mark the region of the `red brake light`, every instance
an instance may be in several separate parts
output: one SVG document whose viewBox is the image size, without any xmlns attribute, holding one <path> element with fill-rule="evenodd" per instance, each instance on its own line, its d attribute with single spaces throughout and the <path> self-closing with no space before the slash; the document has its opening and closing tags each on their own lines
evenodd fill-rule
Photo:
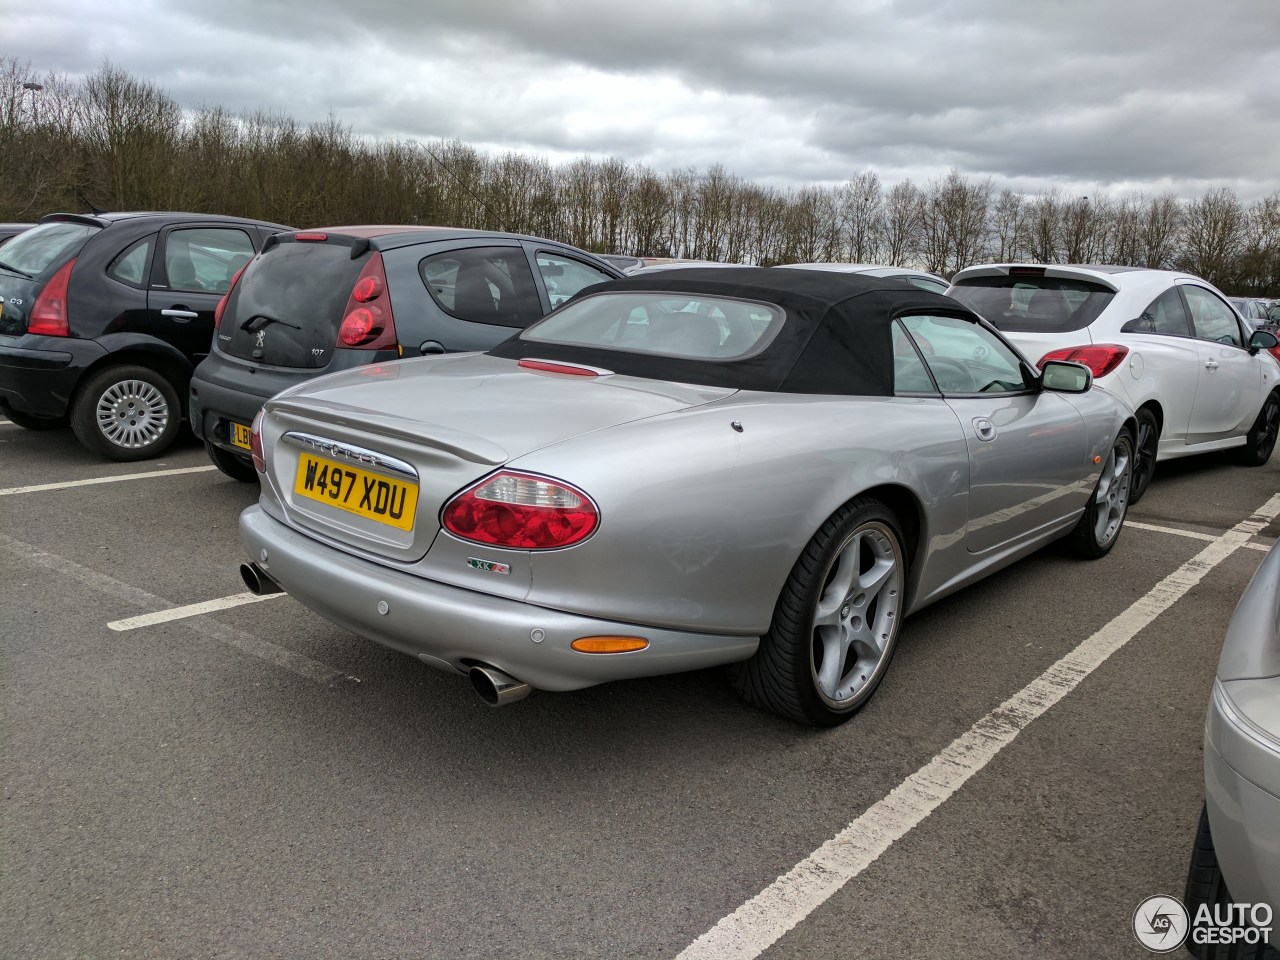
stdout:
<svg viewBox="0 0 1280 960">
<path fill-rule="evenodd" d="M 572 376 L 593 377 L 599 376 L 599 372 L 590 368 L 569 364 L 531 359 L 521 359 L 518 363 L 519 367 L 536 371 L 563 374 Z"/>
<path fill-rule="evenodd" d="M 1009 268 L 1008 275 L 1012 277 L 1044 277 L 1046 273 L 1046 268 L 1041 267 L 1019 266 Z"/>
<path fill-rule="evenodd" d="M 261 407 L 255 416 L 251 426 L 250 443 L 252 460 L 255 468 L 259 473 L 265 474 L 265 465 L 261 435 L 261 427 L 266 409 Z"/>
<path fill-rule="evenodd" d="M 1100 378 L 1115 370 L 1128 354 L 1128 348 L 1121 345 L 1103 343 L 1064 348 L 1046 353 L 1036 365 L 1042 370 L 1046 361 L 1053 360 L 1069 361 L 1082 364 L 1090 369 L 1095 379 Z"/>
<path fill-rule="evenodd" d="M 443 512 L 442 523 L 446 530 L 463 539 L 474 542 L 518 549 L 550 549 L 570 546 L 586 539 L 598 526 L 599 516 L 595 505 L 585 493 L 567 484 L 537 476 L 502 471 L 462 492 L 447 504 Z"/>
<path fill-rule="evenodd" d="M 226 292 L 221 298 L 216 306 L 214 316 L 214 326 L 216 330 L 219 326 L 230 296 L 246 267 L 241 267 L 234 275 L 230 283 Z"/>
<path fill-rule="evenodd" d="M 325 242 L 328 238 L 327 234 L 319 232 L 301 232 L 294 235 L 294 240 L 301 242 Z"/>
<path fill-rule="evenodd" d="M 73 258 L 55 273 L 36 298 L 28 321 L 27 332 L 31 334 L 66 337 L 70 336 L 67 312 L 67 301 L 69 278 L 76 260 Z"/>
<path fill-rule="evenodd" d="M 383 297 L 386 287 L 386 276 L 381 254 L 375 251 L 363 268 L 350 295 L 338 333 L 339 345 L 363 349 L 382 350 L 396 349 L 398 343 L 390 300 Z"/>
</svg>

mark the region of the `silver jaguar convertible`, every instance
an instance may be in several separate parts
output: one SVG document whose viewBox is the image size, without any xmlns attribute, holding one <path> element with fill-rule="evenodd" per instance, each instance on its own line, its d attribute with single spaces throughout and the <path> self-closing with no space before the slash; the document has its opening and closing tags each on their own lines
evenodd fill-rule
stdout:
<svg viewBox="0 0 1280 960">
<path fill-rule="evenodd" d="M 240 571 L 254 591 L 283 590 L 330 621 L 443 670 L 467 674 L 480 695 L 496 706 L 538 689 L 563 692 L 607 681 L 729 664 L 733 685 L 747 700 L 801 722 L 833 726 L 860 709 L 883 677 L 906 615 L 1061 537 L 1084 558 L 1102 557 L 1116 544 L 1126 512 L 1133 454 L 1133 416 L 1077 363 L 1049 362 L 1038 372 L 992 328 L 952 299 L 895 280 L 794 269 L 676 270 L 598 284 L 487 353 L 438 356 L 368 367 L 310 381 L 270 400 L 252 428 L 253 458 L 262 479 L 261 503 L 244 511 L 239 528 L 251 561 Z"/>
</svg>

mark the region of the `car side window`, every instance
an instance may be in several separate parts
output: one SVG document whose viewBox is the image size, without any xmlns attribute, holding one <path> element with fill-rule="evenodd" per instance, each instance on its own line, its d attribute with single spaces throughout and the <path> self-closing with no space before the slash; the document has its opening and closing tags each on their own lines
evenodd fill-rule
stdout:
<svg viewBox="0 0 1280 960">
<path fill-rule="evenodd" d="M 900 322 L 895 319 L 892 329 L 894 365 L 894 395 L 937 395 L 938 391 L 921 356 L 914 345 L 910 336 Z"/>
<path fill-rule="evenodd" d="M 913 286 L 935 293 L 944 294 L 949 287 L 949 284 L 939 282 L 930 278 L 917 276 L 907 276 L 903 278 Z"/>
<path fill-rule="evenodd" d="M 254 245 L 247 232 L 241 229 L 200 227 L 170 230 L 165 243 L 164 266 L 170 289 L 176 291 L 203 292 L 217 294 L 226 293 L 235 275 L 254 255 Z"/>
<path fill-rule="evenodd" d="M 154 234 L 133 243 L 118 255 L 108 268 L 107 275 L 122 283 L 141 289 L 145 288 L 148 269 L 150 265 L 152 245 L 156 235 Z"/>
<path fill-rule="evenodd" d="M 1190 327 L 1184 303 L 1176 288 L 1170 288 L 1158 296 L 1143 312 L 1139 317 L 1126 323 L 1121 331 L 1128 333 L 1142 333 L 1161 334 L 1186 337 L 1190 335 Z"/>
<path fill-rule="evenodd" d="M 545 252 L 539 252 L 535 259 L 547 290 L 549 299 L 553 309 L 569 299 L 586 286 L 612 279 L 608 274 L 574 259 Z"/>
<path fill-rule="evenodd" d="M 521 247 L 491 247 L 454 250 L 427 257 L 419 263 L 420 275 L 433 300 L 449 315 L 466 321 L 524 328 L 542 317 L 543 310 L 527 258 Z"/>
<path fill-rule="evenodd" d="M 902 323 L 911 335 L 938 386 L 944 394 L 993 393 L 1016 393 L 1031 390 L 1023 366 L 1015 352 L 994 334 L 974 320 L 948 316 L 915 315 L 902 318 Z"/>
<path fill-rule="evenodd" d="M 1241 346 L 1244 342 L 1239 323 L 1233 310 L 1224 302 L 1204 288 L 1189 284 L 1183 284 L 1181 289 L 1186 298 L 1190 312 L 1195 336 L 1200 339 Z"/>
</svg>

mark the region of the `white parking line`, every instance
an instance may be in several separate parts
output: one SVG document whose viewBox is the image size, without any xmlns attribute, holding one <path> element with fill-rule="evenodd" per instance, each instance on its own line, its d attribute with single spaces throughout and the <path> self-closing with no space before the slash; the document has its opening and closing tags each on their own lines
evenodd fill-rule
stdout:
<svg viewBox="0 0 1280 960">
<path fill-rule="evenodd" d="M 247 604 L 285 597 L 285 592 L 260 595 L 245 592 L 237 594 L 114 621 L 107 623 L 109 629 L 120 632 L 201 615 Z"/>
<path fill-rule="evenodd" d="M 27 564 L 35 564 L 73 579 L 93 590 L 132 605 L 145 608 L 173 608 L 172 602 L 66 559 L 0 533 L 0 549 Z M 283 668 L 303 677 L 322 683 L 327 683 L 345 677 L 341 671 L 275 644 L 257 638 L 241 630 L 210 620 L 191 620 L 184 627 L 250 655 Z M 357 677 L 346 678 L 358 681 Z"/>
<path fill-rule="evenodd" d="M 0 488 L 0 496 L 50 491 L 93 485 L 152 478 L 207 472 L 217 469 L 212 465 L 149 471 L 137 473 L 80 480 L 49 483 L 7 488 Z"/>
<path fill-rule="evenodd" d="M 1126 519 L 1125 526 L 1148 531 L 1176 535 L 1203 541 L 1213 541 L 1219 538 L 1214 535 L 1165 526 L 1132 521 Z M 1244 543 L 1242 547 L 1268 553 L 1271 547 L 1265 544 L 1251 543 Z"/>
<path fill-rule="evenodd" d="M 748 960 L 759 956 L 940 806 L 1016 738 L 1021 731 L 1079 685 L 1092 672 L 1191 589 L 1280 513 L 1280 494 L 1276 494 L 1254 515 L 1220 536 L 1015 695 L 986 715 L 924 766 L 806 858 L 681 951 L 677 960 Z"/>
</svg>

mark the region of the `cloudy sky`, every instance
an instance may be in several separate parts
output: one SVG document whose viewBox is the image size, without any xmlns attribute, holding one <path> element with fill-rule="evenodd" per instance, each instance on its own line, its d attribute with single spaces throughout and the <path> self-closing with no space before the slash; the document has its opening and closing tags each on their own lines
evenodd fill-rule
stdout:
<svg viewBox="0 0 1280 960">
<path fill-rule="evenodd" d="M 1224 185 L 1250 200 L 1280 190 L 1280 0 L 627 0 L 219 0 L 213 4 L 182 0 L 0 0 L 0 54 L 29 60 L 33 69 L 79 76 L 110 62 L 165 89 L 184 106 L 221 105 L 236 112 L 265 108 L 307 122 L 333 114 L 359 134 L 404 138 L 457 138 L 488 151 L 512 150 L 551 157 L 614 156 L 661 171 L 718 164 L 747 179 L 783 186 L 839 182 L 869 169 L 889 184 L 910 177 L 921 183 L 952 168 L 1027 192 L 1056 186 L 1073 193 L 1173 190 L 1187 197 Z"/>
</svg>

